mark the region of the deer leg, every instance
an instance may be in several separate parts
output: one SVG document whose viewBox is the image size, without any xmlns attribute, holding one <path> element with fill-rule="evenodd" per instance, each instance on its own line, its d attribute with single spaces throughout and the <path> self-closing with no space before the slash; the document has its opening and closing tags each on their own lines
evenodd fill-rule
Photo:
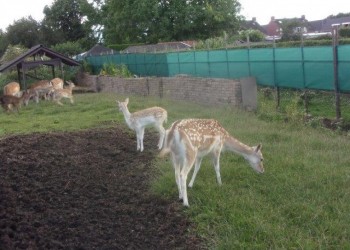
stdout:
<svg viewBox="0 0 350 250">
<path fill-rule="evenodd" d="M 164 140 L 165 135 L 165 131 L 164 127 L 160 124 L 160 125 L 156 127 L 160 135 L 159 141 L 158 144 L 158 149 L 160 150 L 162 148 Z"/>
<path fill-rule="evenodd" d="M 139 137 L 140 141 L 140 151 L 141 153 L 144 149 L 143 141 L 144 137 L 144 130 L 146 129 L 142 128 L 141 127 L 140 135 L 140 139 Z"/>
<path fill-rule="evenodd" d="M 196 158 L 195 164 L 195 168 L 190 182 L 188 186 L 188 187 L 192 188 L 197 174 L 200 168 L 202 160 L 202 158 Z"/>
<path fill-rule="evenodd" d="M 213 153 L 213 158 L 212 158 L 214 166 L 215 172 L 216 172 L 217 182 L 220 185 L 222 185 L 221 177 L 220 172 L 220 158 L 221 150 L 219 150 Z"/>
<path fill-rule="evenodd" d="M 186 155 L 186 159 L 185 159 L 183 168 L 181 170 L 180 176 L 181 184 L 181 188 L 183 196 L 183 205 L 188 207 L 189 205 L 187 194 L 187 177 L 194 163 L 196 158 L 196 154 L 192 154 L 190 153 Z"/>
<path fill-rule="evenodd" d="M 62 106 L 64 105 L 62 104 L 64 103 L 60 102 L 60 100 L 56 100 L 56 103 Z"/>
<path fill-rule="evenodd" d="M 140 129 L 136 129 L 137 144 L 137 150 L 138 152 L 141 148 L 140 141 Z"/>
<path fill-rule="evenodd" d="M 181 187 L 181 181 L 180 176 L 181 168 L 180 164 L 177 163 L 176 160 L 172 159 L 173 163 L 173 165 L 175 172 L 175 179 L 178 189 L 179 196 L 179 200 L 182 200 L 183 199 L 183 195 Z"/>
</svg>

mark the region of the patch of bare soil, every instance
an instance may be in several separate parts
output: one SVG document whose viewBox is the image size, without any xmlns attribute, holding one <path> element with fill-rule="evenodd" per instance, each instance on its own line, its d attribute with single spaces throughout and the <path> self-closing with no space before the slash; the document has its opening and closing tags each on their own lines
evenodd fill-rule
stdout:
<svg viewBox="0 0 350 250">
<path fill-rule="evenodd" d="M 149 180 L 153 173 L 152 162 L 157 152 L 157 135 L 149 133 L 145 135 L 145 151 L 141 153 L 136 151 L 136 138 L 131 137 L 120 128 L 112 129 L 96 129 L 84 131 L 65 133 L 34 134 L 8 137 L 0 140 L 0 249 L 196 249 L 202 248 L 200 239 L 191 233 L 191 224 L 182 211 L 181 203 L 164 200 L 149 193 Z"/>
</svg>

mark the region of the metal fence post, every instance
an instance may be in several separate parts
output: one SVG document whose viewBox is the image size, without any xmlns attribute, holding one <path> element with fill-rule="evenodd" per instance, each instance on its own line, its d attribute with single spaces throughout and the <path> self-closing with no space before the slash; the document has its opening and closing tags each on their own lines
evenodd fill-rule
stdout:
<svg viewBox="0 0 350 250">
<path fill-rule="evenodd" d="M 339 24 L 336 24 L 332 25 L 332 37 L 333 55 L 333 59 L 334 79 L 334 84 L 335 98 L 336 114 L 336 118 L 338 121 L 341 117 L 340 100 L 339 82 L 338 75 L 338 50 L 339 40 L 338 42 L 339 34 Z"/>
</svg>

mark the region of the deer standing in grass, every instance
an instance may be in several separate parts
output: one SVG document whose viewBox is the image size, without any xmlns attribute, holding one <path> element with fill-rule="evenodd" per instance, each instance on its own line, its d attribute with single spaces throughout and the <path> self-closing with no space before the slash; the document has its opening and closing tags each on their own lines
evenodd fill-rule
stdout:
<svg viewBox="0 0 350 250">
<path fill-rule="evenodd" d="M 63 98 L 65 98 L 70 99 L 70 103 L 73 104 L 74 102 L 73 93 L 73 89 L 75 86 L 75 84 L 73 82 L 69 81 L 67 81 L 68 85 L 66 88 L 60 89 L 55 89 L 53 92 L 53 101 L 60 105 L 64 105 L 63 104 L 60 100 Z"/>
<path fill-rule="evenodd" d="M 35 102 L 38 103 L 40 98 L 44 98 L 46 101 L 50 95 L 53 91 L 54 90 L 52 82 L 48 80 L 41 80 L 39 81 L 34 83 L 30 85 L 28 89 L 31 96 L 32 97 L 34 97 Z M 26 105 L 28 104 L 27 102 Z"/>
<path fill-rule="evenodd" d="M 127 106 L 129 102 L 129 98 L 125 98 L 127 99 L 123 102 L 119 102 L 117 99 L 117 102 L 119 109 L 123 114 L 128 127 L 136 132 L 137 140 L 137 150 L 143 151 L 144 149 L 143 141 L 144 137 L 144 133 L 145 127 L 149 125 L 153 125 L 159 132 L 160 136 L 158 144 L 158 148 L 161 149 L 163 144 L 165 134 L 165 130 L 162 123 L 167 122 L 167 111 L 160 107 L 153 107 L 145 109 L 132 113 L 130 113 Z"/>
<path fill-rule="evenodd" d="M 209 154 L 212 156 L 218 184 L 221 185 L 220 166 L 220 155 L 222 150 L 229 150 L 243 156 L 254 170 L 259 173 L 264 173 L 263 162 L 263 158 L 261 150 L 261 144 L 255 147 L 251 147 L 244 144 L 233 137 L 220 125 L 218 121 L 211 119 L 187 119 L 174 122 L 171 127 L 167 130 L 163 147 L 159 155 L 162 157 L 170 153 L 175 172 L 175 178 L 178 188 L 180 201 L 182 198 L 184 206 L 189 206 L 187 194 L 187 175 L 195 164 L 195 167 L 192 178 L 189 184 L 189 188 L 193 186 L 195 179 L 200 167 L 203 157 Z"/>
<path fill-rule="evenodd" d="M 4 110 L 5 111 L 8 113 L 11 111 L 14 111 L 15 108 L 18 114 L 19 112 L 19 108 L 20 108 L 22 103 L 25 103 L 29 101 L 30 95 L 28 91 L 24 91 L 21 97 L 19 97 L 12 95 L 4 95 L 0 97 L 0 104 Z"/>
</svg>

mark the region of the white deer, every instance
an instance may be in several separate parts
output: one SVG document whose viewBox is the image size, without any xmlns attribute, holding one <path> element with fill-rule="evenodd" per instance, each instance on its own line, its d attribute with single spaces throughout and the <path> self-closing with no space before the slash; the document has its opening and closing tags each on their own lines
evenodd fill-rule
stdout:
<svg viewBox="0 0 350 250">
<path fill-rule="evenodd" d="M 162 123 L 167 122 L 167 111 L 160 107 L 153 107 L 145 109 L 132 113 L 130 113 L 127 106 L 129 102 L 129 97 L 124 102 L 116 101 L 118 105 L 119 109 L 123 114 L 128 127 L 136 132 L 137 140 L 137 150 L 143 151 L 144 149 L 143 141 L 144 137 L 144 131 L 146 126 L 151 125 L 155 127 L 159 131 L 160 136 L 158 144 L 158 148 L 161 149 L 163 144 L 165 134 L 165 130 Z"/>
<path fill-rule="evenodd" d="M 197 174 L 200 168 L 201 162 L 203 157 L 209 154 L 212 156 L 218 184 L 221 185 L 220 166 L 220 155 L 222 150 L 229 150 L 241 155 L 248 161 L 250 165 L 257 173 L 264 173 L 263 162 L 263 157 L 261 151 L 261 144 L 255 147 L 250 147 L 244 144 L 233 137 L 220 125 L 218 121 L 211 119 L 186 119 L 174 122 L 171 127 L 167 130 L 163 147 L 159 155 L 162 157 L 170 153 L 175 172 L 175 178 L 178 188 L 180 201 L 182 198 L 184 206 L 189 206 L 187 194 L 187 175 L 195 164 L 195 167 L 192 178 L 188 187 L 192 187 Z"/>
</svg>

